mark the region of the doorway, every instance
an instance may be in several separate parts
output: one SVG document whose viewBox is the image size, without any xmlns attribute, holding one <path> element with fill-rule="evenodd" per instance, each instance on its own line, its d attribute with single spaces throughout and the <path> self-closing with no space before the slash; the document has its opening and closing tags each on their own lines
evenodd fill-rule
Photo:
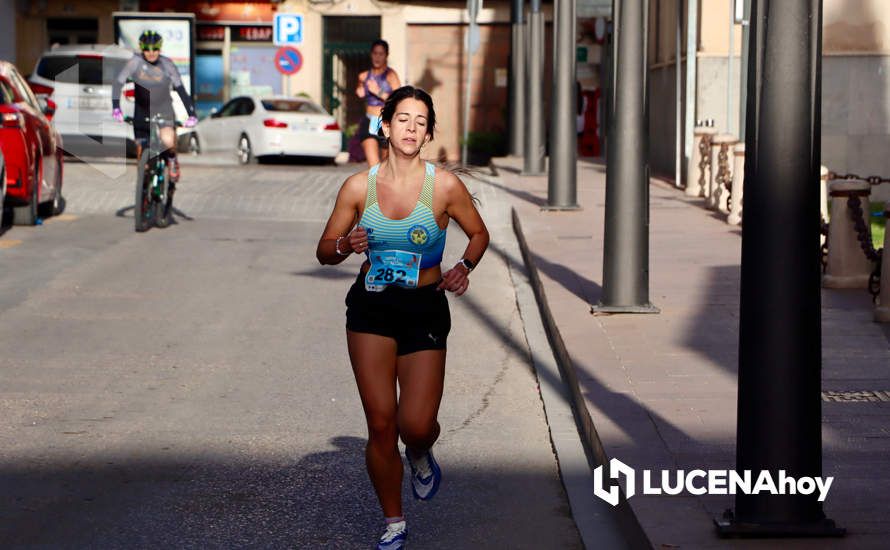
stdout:
<svg viewBox="0 0 890 550">
<path fill-rule="evenodd" d="M 332 17 L 323 17 L 324 41 L 323 105 L 337 120 L 347 137 L 353 135 L 365 111 L 364 101 L 356 96 L 355 91 L 360 73 L 370 68 L 370 50 L 372 42 L 380 38 L 381 22 L 380 17 Z"/>
</svg>

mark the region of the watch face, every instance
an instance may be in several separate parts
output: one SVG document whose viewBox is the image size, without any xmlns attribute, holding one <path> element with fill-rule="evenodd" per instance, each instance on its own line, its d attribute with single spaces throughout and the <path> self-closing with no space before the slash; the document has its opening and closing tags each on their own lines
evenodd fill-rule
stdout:
<svg viewBox="0 0 890 550">
<path fill-rule="evenodd" d="M 474 263 L 470 260 L 469 260 L 465 258 L 461 260 L 461 263 L 470 270 L 474 269 Z"/>
</svg>

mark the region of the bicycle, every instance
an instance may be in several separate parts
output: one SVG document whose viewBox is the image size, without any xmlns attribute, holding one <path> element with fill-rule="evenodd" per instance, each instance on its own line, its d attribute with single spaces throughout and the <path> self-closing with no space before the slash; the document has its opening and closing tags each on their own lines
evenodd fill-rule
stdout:
<svg viewBox="0 0 890 550">
<path fill-rule="evenodd" d="M 152 224 L 160 228 L 167 227 L 173 220 L 173 210 L 172 203 L 175 186 L 170 177 L 170 168 L 166 157 L 161 154 L 165 149 L 161 142 L 159 129 L 166 120 L 159 113 L 144 120 L 150 124 L 150 136 L 146 147 L 145 139 L 137 143 L 137 154 L 138 162 L 134 211 L 135 232 L 146 232 Z M 125 117 L 125 122 L 133 124 L 133 117 Z M 182 126 L 181 122 L 175 121 L 175 126 Z"/>
</svg>

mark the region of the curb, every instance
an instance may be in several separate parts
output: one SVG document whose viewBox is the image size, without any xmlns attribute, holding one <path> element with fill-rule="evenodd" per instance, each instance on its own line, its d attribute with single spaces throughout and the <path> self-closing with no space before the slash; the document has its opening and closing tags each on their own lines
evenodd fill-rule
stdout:
<svg viewBox="0 0 890 550">
<path fill-rule="evenodd" d="M 539 356 L 532 352 L 531 359 L 539 380 L 544 376 L 562 380 L 562 387 L 555 388 L 547 384 L 539 384 L 546 415 L 563 482 L 575 520 L 586 548 L 641 548 L 652 549 L 652 545 L 623 494 L 616 508 L 594 496 L 592 471 L 600 465 L 608 471 L 608 459 L 580 390 L 576 370 L 550 310 L 541 280 L 534 263 L 515 208 L 511 208 L 512 225 L 526 270 L 527 281 L 513 279 L 530 349 L 550 349 L 553 353 Z M 543 325 L 543 335 L 533 329 L 539 324 Z"/>
</svg>

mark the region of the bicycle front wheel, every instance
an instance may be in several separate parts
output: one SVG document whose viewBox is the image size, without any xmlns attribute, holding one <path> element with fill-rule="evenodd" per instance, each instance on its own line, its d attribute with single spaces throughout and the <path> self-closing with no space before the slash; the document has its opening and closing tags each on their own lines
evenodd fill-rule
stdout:
<svg viewBox="0 0 890 550">
<path fill-rule="evenodd" d="M 147 166 L 149 161 L 149 149 L 146 147 L 142 152 L 138 161 L 137 170 L 136 190 L 134 208 L 134 220 L 136 232 L 143 232 L 149 229 L 151 220 L 152 200 L 150 190 L 154 170 Z"/>
<path fill-rule="evenodd" d="M 172 222 L 172 187 L 170 183 L 170 171 L 169 164 L 165 164 L 163 171 L 163 179 L 160 183 L 159 188 L 159 193 L 154 204 L 154 213 L 155 223 L 157 227 L 162 228 L 169 226 Z"/>
</svg>

